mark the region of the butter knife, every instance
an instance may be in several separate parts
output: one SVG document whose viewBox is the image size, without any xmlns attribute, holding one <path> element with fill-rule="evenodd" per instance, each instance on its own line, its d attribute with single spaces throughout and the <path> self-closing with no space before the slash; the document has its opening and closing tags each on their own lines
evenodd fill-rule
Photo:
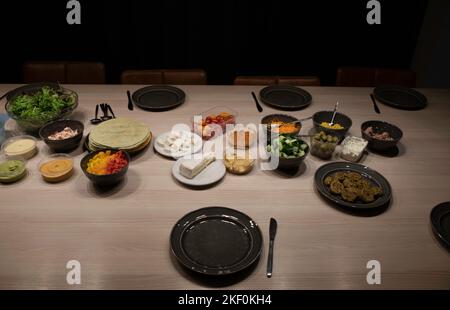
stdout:
<svg viewBox="0 0 450 310">
<path fill-rule="evenodd" d="M 273 218 L 271 218 L 270 222 L 269 235 L 270 239 L 269 244 L 269 251 L 267 265 L 267 272 L 266 274 L 268 278 L 271 278 L 272 274 L 273 264 L 273 254 L 274 242 L 277 230 L 277 221 Z"/>
</svg>

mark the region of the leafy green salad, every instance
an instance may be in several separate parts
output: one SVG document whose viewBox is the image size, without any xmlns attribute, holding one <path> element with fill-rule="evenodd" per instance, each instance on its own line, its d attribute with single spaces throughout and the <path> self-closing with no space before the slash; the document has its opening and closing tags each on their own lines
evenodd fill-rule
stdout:
<svg viewBox="0 0 450 310">
<path fill-rule="evenodd" d="M 75 93 L 66 91 L 63 89 L 53 89 L 47 86 L 45 86 L 33 94 L 22 94 L 13 98 L 9 105 L 8 111 L 18 119 L 36 122 L 47 122 L 56 118 L 65 110 L 72 108 L 76 102 L 76 97 Z"/>
<path fill-rule="evenodd" d="M 286 135 L 279 135 L 279 137 L 273 140 L 271 144 L 267 146 L 267 151 L 273 154 L 279 154 L 279 157 L 288 159 L 292 159 L 301 157 L 305 156 L 306 152 L 308 148 L 308 145 L 299 139 L 294 136 Z"/>
</svg>

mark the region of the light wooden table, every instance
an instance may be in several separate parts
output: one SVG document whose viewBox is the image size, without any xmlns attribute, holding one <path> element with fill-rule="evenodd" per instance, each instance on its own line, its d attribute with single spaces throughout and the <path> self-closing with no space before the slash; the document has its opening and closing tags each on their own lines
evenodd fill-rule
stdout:
<svg viewBox="0 0 450 310">
<path fill-rule="evenodd" d="M 83 153 L 81 148 L 74 152 L 77 172 L 70 180 L 62 184 L 50 185 L 43 182 L 37 170 L 37 162 L 49 152 L 43 141 L 39 142 L 40 154 L 27 163 L 31 174 L 18 184 L 0 187 L 0 289 L 201 289 L 211 287 L 190 277 L 172 260 L 169 248 L 169 236 L 173 224 L 187 212 L 203 207 L 218 205 L 237 209 L 248 214 L 260 225 L 265 240 L 262 258 L 254 271 L 247 278 L 227 288 L 249 289 L 450 289 L 450 255 L 435 239 L 430 228 L 429 213 L 436 204 L 450 200 L 450 90 L 421 90 L 429 97 L 430 105 L 424 111 L 408 112 L 381 105 L 382 115 L 375 115 L 369 96 L 370 88 L 322 88 L 304 87 L 313 95 L 313 105 L 302 111 L 289 113 L 298 117 L 307 117 L 320 110 L 331 109 L 338 99 L 342 112 L 354 119 L 350 133 L 359 136 L 361 122 L 371 119 L 381 119 L 398 125 L 404 132 L 400 155 L 394 159 L 371 154 L 362 159 L 364 164 L 382 173 L 393 186 L 393 202 L 390 209 L 377 217 L 357 217 L 332 208 L 319 197 L 314 188 L 313 177 L 316 169 L 325 163 L 311 156 L 306 159 L 303 174 L 290 178 L 273 172 L 256 169 L 248 176 L 227 175 L 216 187 L 199 191 L 188 189 L 176 183 L 171 176 L 172 161 L 160 157 L 150 148 L 131 164 L 126 182 L 116 189 L 98 193 L 78 167 Z M 262 116 L 276 111 L 265 106 L 262 114 L 258 113 L 250 94 L 260 87 L 216 86 L 181 86 L 187 95 L 185 104 L 172 111 L 160 113 L 127 110 L 126 89 L 135 90 L 137 86 L 72 86 L 67 86 L 78 92 L 80 105 L 73 117 L 84 121 L 88 133 L 90 128 L 89 120 L 93 115 L 95 104 L 109 102 L 117 115 L 136 118 L 148 124 L 155 136 L 167 131 L 176 123 L 189 123 L 191 116 L 215 106 L 226 106 L 237 110 L 239 123 L 259 123 Z M 269 280 L 265 275 L 269 217 L 275 217 L 280 223 L 275 245 L 274 276 Z M 66 284 L 66 263 L 73 259 L 81 262 L 82 283 L 79 287 Z M 366 283 L 367 262 L 374 259 L 381 261 L 382 285 L 372 287 Z M 0 85 L 0 95 L 15 86 Z M 306 121 L 303 131 L 307 132 L 312 125 Z M 9 122 L 7 128 L 12 129 L 15 123 Z"/>
</svg>

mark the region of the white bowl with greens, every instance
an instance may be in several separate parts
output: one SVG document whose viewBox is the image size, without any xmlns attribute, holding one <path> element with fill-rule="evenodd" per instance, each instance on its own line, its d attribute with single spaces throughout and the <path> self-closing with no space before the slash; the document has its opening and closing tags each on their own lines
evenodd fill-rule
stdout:
<svg viewBox="0 0 450 310">
<path fill-rule="evenodd" d="M 73 91 L 62 87 L 42 86 L 34 86 L 31 84 L 29 88 L 17 93 L 7 101 L 5 108 L 9 116 L 16 121 L 21 128 L 26 131 L 36 131 L 48 123 L 59 119 L 68 117 L 78 105 L 78 95 Z"/>
</svg>

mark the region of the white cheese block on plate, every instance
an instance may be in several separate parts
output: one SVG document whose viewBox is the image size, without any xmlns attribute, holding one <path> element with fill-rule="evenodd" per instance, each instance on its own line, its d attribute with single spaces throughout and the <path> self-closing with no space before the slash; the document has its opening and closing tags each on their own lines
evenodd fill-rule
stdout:
<svg viewBox="0 0 450 310">
<path fill-rule="evenodd" d="M 202 159 L 189 159 L 182 162 L 180 166 L 180 174 L 185 177 L 189 179 L 192 179 L 205 169 L 208 165 L 215 161 L 215 156 L 212 152 L 208 154 L 204 155 Z"/>
</svg>

